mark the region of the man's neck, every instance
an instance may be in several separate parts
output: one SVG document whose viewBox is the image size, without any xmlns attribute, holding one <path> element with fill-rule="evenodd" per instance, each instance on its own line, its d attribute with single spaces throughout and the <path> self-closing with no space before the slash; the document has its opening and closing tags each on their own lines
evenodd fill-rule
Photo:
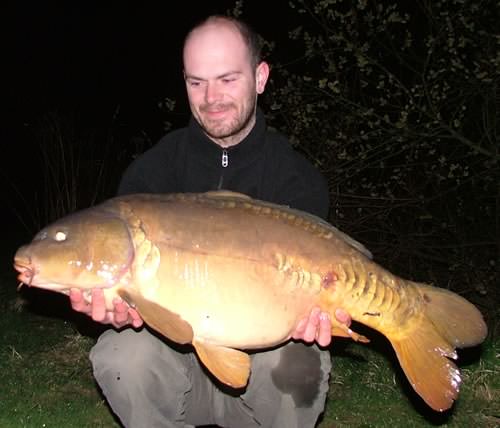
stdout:
<svg viewBox="0 0 500 428">
<path fill-rule="evenodd" d="M 209 135 L 205 133 L 210 140 L 214 141 L 218 145 L 223 148 L 228 148 L 236 145 L 243 141 L 250 133 L 254 127 L 256 123 L 256 116 L 254 115 L 253 119 L 246 125 L 244 129 L 233 135 L 223 138 L 214 138 Z"/>
</svg>

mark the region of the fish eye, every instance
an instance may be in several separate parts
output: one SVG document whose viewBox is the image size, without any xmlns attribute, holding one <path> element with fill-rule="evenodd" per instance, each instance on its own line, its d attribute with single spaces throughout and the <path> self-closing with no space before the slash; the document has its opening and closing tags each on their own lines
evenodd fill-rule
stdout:
<svg viewBox="0 0 500 428">
<path fill-rule="evenodd" d="M 59 231 L 55 233 L 54 237 L 55 241 L 59 241 L 58 242 L 66 240 L 67 236 L 67 234 L 65 232 Z"/>
</svg>

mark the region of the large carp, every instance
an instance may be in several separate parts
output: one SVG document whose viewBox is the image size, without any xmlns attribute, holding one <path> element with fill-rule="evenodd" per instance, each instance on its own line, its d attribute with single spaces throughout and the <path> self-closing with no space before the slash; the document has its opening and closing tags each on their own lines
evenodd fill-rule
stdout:
<svg viewBox="0 0 500 428">
<path fill-rule="evenodd" d="M 458 394 L 461 379 L 459 371 L 451 359 L 457 359 L 456 348 L 477 345 L 485 339 L 487 329 L 480 312 L 465 299 L 447 290 L 403 279 L 382 268 L 371 260 L 371 254 L 362 245 L 319 218 L 303 212 L 256 200 L 231 192 L 211 192 L 202 194 L 151 195 L 141 194 L 117 197 L 63 218 L 41 230 L 30 243 L 17 251 L 14 261 L 21 283 L 65 293 L 72 288 L 82 289 L 88 298 L 92 288 L 103 288 L 109 309 L 117 295 L 136 308 L 147 324 L 173 341 L 193 345 L 201 361 L 221 381 L 234 387 L 246 386 L 250 372 L 250 358 L 244 349 L 260 349 L 281 344 L 288 340 L 297 324 L 315 305 L 331 314 L 333 334 L 364 341 L 364 337 L 334 320 L 335 308 L 343 308 L 357 321 L 379 331 L 389 339 L 404 371 L 414 389 L 435 410 L 442 411 L 449 408 Z"/>
</svg>

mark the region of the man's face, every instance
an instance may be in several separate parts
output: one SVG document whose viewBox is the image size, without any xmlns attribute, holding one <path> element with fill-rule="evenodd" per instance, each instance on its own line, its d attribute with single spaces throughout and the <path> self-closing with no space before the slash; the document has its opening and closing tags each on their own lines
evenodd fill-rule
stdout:
<svg viewBox="0 0 500 428">
<path fill-rule="evenodd" d="M 196 30 L 187 40 L 184 50 L 184 69 L 187 92 L 191 109 L 194 116 L 209 137 L 217 143 L 225 147 L 239 143 L 251 130 L 255 122 L 255 112 L 257 95 L 263 92 L 269 71 L 267 63 L 260 63 L 256 70 L 252 66 L 249 52 L 241 36 L 236 29 L 226 24 L 207 24 Z"/>
</svg>

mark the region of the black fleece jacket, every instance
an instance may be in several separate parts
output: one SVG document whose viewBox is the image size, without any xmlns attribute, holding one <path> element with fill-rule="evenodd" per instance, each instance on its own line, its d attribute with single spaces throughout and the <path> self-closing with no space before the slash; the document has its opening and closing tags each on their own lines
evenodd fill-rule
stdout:
<svg viewBox="0 0 500 428">
<path fill-rule="evenodd" d="M 224 149 L 209 139 L 195 120 L 191 118 L 188 127 L 176 130 L 165 135 L 157 144 L 133 161 L 124 173 L 117 194 L 150 193 L 202 192 L 212 190 L 223 189 L 244 193 L 254 198 L 285 205 L 312 213 L 326 219 L 328 214 L 329 201 L 327 184 L 324 178 L 306 158 L 293 149 L 286 138 L 277 132 L 267 129 L 263 113 L 258 108 L 256 124 L 248 136 L 237 145 Z"/>
</svg>

